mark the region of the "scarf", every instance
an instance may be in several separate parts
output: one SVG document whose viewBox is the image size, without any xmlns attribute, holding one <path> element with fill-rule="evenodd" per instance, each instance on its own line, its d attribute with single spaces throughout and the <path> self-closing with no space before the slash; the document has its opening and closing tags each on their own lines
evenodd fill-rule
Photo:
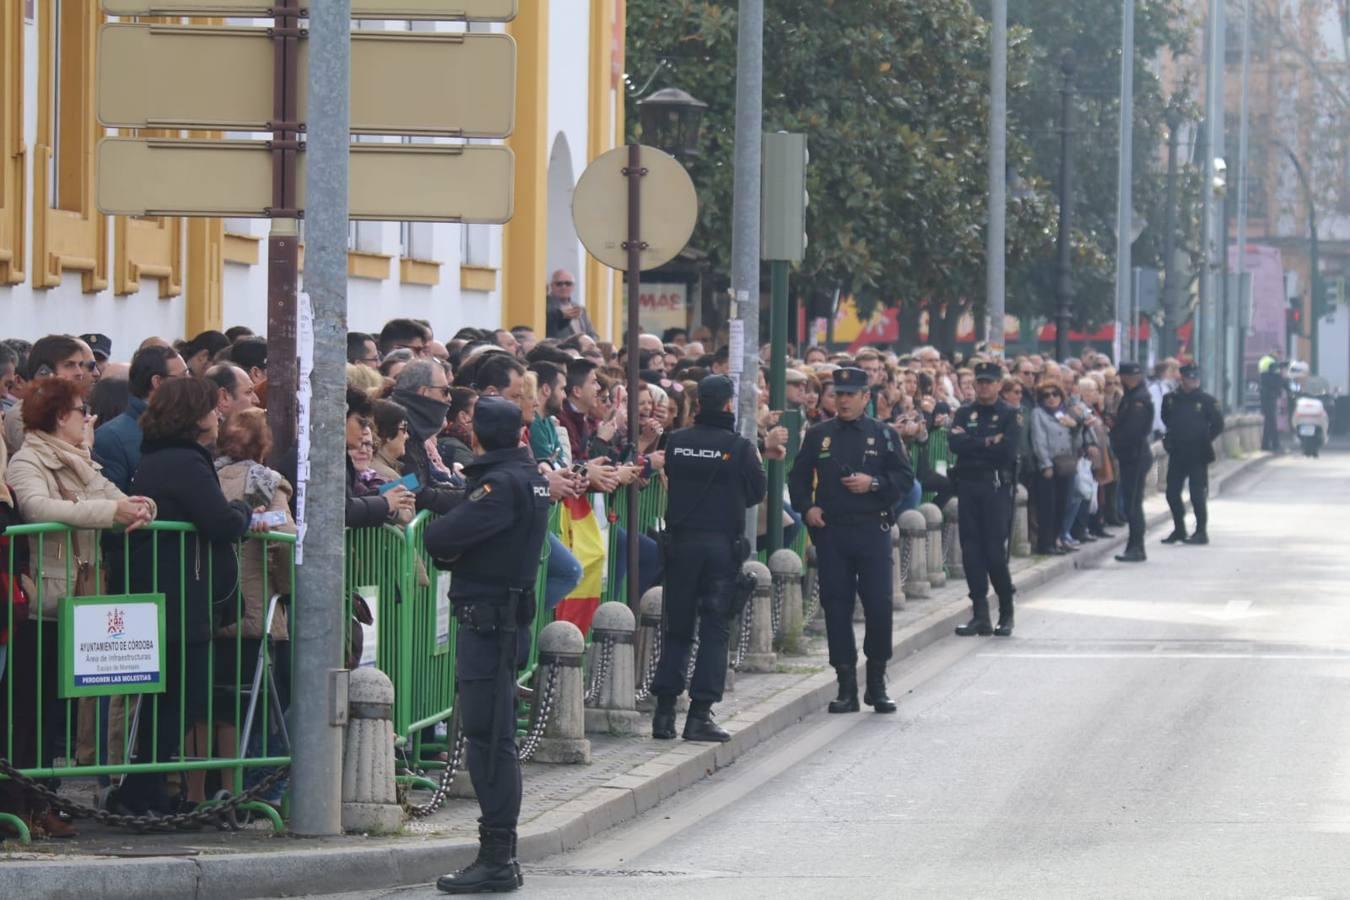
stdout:
<svg viewBox="0 0 1350 900">
<path fill-rule="evenodd" d="M 250 465 L 245 477 L 243 500 L 252 507 L 262 506 L 269 507 L 282 479 L 279 473 L 261 464 L 248 460 L 236 460 L 226 456 L 221 456 L 214 461 L 215 468 L 218 473 L 225 468 L 242 462 Z"/>
<path fill-rule="evenodd" d="M 405 408 L 410 434 L 413 440 L 420 444 L 439 434 L 445 427 L 449 404 L 419 395 L 414 390 L 399 389 L 394 391 L 390 398 Z"/>
<path fill-rule="evenodd" d="M 89 449 L 70 444 L 51 433 L 34 430 L 27 433 L 26 441 L 36 441 L 36 448 L 44 457 L 53 458 L 59 463 L 61 468 L 71 473 L 83 487 L 93 482 L 99 473 L 99 467 L 93 460 Z"/>
</svg>

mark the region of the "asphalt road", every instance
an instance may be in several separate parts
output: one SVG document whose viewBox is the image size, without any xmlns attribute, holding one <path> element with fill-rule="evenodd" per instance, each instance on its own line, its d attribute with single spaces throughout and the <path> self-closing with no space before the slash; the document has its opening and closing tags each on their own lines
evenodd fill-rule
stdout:
<svg viewBox="0 0 1350 900">
<path fill-rule="evenodd" d="M 901 700 L 899 715 L 817 716 L 723 773 L 577 851 L 526 869 L 526 893 L 553 898 L 609 898 L 617 891 L 651 898 L 1170 897 L 1350 897 L 1350 669 L 1350 455 L 1335 453 L 1313 462 L 1290 456 L 1270 463 L 1211 505 L 1210 548 L 1160 547 L 1163 530 L 1150 535 L 1146 566 L 1103 565 L 1048 586 L 1021 608 L 1013 640 L 949 638 L 892 672 L 892 694 Z M 434 887 L 346 897 L 430 898 Z"/>
</svg>

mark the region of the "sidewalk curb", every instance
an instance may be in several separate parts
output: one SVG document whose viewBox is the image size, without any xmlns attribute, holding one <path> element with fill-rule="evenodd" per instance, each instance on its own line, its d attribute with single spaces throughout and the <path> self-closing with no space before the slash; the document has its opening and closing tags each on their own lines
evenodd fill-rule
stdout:
<svg viewBox="0 0 1350 900">
<path fill-rule="evenodd" d="M 381 889 L 433 881 L 439 875 L 467 864 L 476 855 L 476 841 L 410 837 L 373 846 L 302 846 L 294 850 L 135 860 L 115 858 L 64 858 L 52 861 L 8 860 L 0 868 L 0 896 L 114 900 L 235 900 Z M 673 743 L 667 752 L 532 820 L 519 833 L 519 858 L 524 862 L 537 861 L 574 848 L 602 832 L 642 814 L 687 787 L 734 763 L 739 757 L 823 707 L 835 692 L 835 676 L 827 669 L 724 721 L 733 739 L 724 745 Z M 939 591 L 936 598 L 910 602 L 927 609 L 921 618 L 896 631 L 892 666 L 947 636 L 969 615 L 963 584 L 958 579 Z M 1089 568 L 1114 555 L 1126 542 L 1123 532 L 1112 539 L 1095 543 L 1072 555 L 1035 560 L 1013 574 L 1019 592 L 1027 593 L 1077 569 Z M 1211 494 L 1217 496 L 1225 485 L 1262 467 L 1272 457 L 1261 454 L 1238 460 L 1211 479 Z M 1149 529 L 1169 520 L 1166 510 L 1147 516 Z"/>
</svg>

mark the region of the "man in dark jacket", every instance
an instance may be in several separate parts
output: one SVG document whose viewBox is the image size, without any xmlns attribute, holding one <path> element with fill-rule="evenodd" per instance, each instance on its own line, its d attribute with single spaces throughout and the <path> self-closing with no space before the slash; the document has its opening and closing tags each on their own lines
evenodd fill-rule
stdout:
<svg viewBox="0 0 1350 900">
<path fill-rule="evenodd" d="M 1166 430 L 1164 445 L 1169 457 L 1168 464 L 1166 498 L 1174 520 L 1174 530 L 1162 543 L 1169 544 L 1183 542 L 1194 545 L 1208 545 L 1207 515 L 1208 467 L 1216 460 L 1212 442 L 1224 431 L 1224 421 L 1215 398 L 1200 390 L 1200 371 L 1198 366 L 1189 365 L 1182 368 L 1180 389 L 1164 396 L 1161 413 Z M 1196 531 L 1187 537 L 1182 490 L 1187 481 L 1196 519 Z"/>
<path fill-rule="evenodd" d="M 408 363 L 399 375 L 391 399 L 406 409 L 409 432 L 404 458 L 404 474 L 417 477 L 417 509 L 445 514 L 463 499 L 464 489 L 440 481 L 433 472 L 426 445 L 428 439 L 434 439 L 444 428 L 449 407 L 450 385 L 444 370 L 438 362 L 420 359 Z"/>
<path fill-rule="evenodd" d="M 698 653 L 689 689 L 691 703 L 683 733 L 684 740 L 724 742 L 731 736 L 716 724 L 710 708 L 723 697 L 731 621 L 736 617 L 736 581 L 750 548 L 743 534 L 747 510 L 765 499 L 766 476 L 757 447 L 736 433 L 733 409 L 734 384 L 728 376 L 711 375 L 699 383 L 700 411 L 693 426 L 673 433 L 665 452 L 670 501 L 665 519 L 670 533 L 663 612 L 664 636 L 659 665 L 651 687 L 657 703 L 653 719 L 653 738 L 675 738 L 675 703 L 685 687 L 685 675 L 697 617 L 699 638 Z"/>
<path fill-rule="evenodd" d="M 1143 510 L 1143 496 L 1146 477 L 1153 463 L 1150 441 L 1154 420 L 1153 405 L 1139 364 L 1125 361 L 1118 370 L 1125 393 L 1120 402 L 1110 434 L 1112 449 L 1120 463 L 1120 484 L 1129 530 L 1126 552 L 1116 557 L 1117 561 L 1134 563 L 1146 561 L 1144 542 L 1146 526 Z"/>
<path fill-rule="evenodd" d="M 124 493 L 129 493 L 132 481 L 140 461 L 142 436 L 139 420 L 154 390 L 166 379 L 180 377 L 187 373 L 186 364 L 174 350 L 158 346 L 150 346 L 138 351 L 132 359 L 129 374 L 129 397 L 126 411 L 97 427 L 95 435 L 93 454 L 103 467 L 103 474 Z"/>
<path fill-rule="evenodd" d="M 478 458 L 467 470 L 467 500 L 427 527 L 423 542 L 439 568 L 452 571 L 450 597 L 459 624 L 456 653 L 459 716 L 468 745 L 467 765 L 480 807 L 480 847 L 477 859 L 465 869 L 437 880 L 438 889 L 453 894 L 513 891 L 524 882 L 515 859 L 516 828 L 521 804 L 521 773 L 515 740 L 516 631 L 533 620 L 536 567 L 547 532 L 549 487 L 520 438 L 523 421 L 519 407 L 500 397 L 482 397 L 475 408 L 473 438 Z"/>
<path fill-rule="evenodd" d="M 1289 389 L 1286 377 L 1287 363 L 1279 359 L 1276 354 L 1260 373 L 1258 383 L 1263 420 L 1262 441 L 1261 450 L 1277 453 L 1282 453 L 1278 419 L 1278 406 L 1281 396 L 1287 394 Z"/>
</svg>

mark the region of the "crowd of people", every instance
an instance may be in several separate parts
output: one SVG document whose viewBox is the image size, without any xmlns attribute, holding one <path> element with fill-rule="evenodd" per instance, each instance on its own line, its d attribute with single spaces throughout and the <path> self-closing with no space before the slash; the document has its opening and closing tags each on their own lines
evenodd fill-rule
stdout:
<svg viewBox="0 0 1350 900">
<path fill-rule="evenodd" d="M 118 355 L 104 335 L 51 335 L 34 342 L 0 340 L 0 524 L 43 521 L 71 527 L 70 537 L 3 542 L 17 564 L 0 575 L 0 675 L 24 681 L 0 693 L 0 722 L 12 722 L 0 753 L 22 767 L 45 766 L 64 754 L 83 764 L 123 762 L 127 706 L 119 700 L 80 700 L 75 747 L 63 746 L 66 705 L 57 698 L 58 602 L 63 596 L 153 590 L 167 595 L 168 689 L 146 710 L 129 753 L 134 762 L 206 756 L 212 744 L 233 755 L 240 686 L 251 681 L 263 643 L 272 644 L 278 673 L 288 668 L 286 611 L 267 602 L 287 589 L 279 545 L 241 540 L 253 532 L 295 532 L 294 488 L 276 460 L 266 419 L 267 340 L 240 327 L 177 341 L 153 337 Z M 527 328 L 462 330 L 441 339 L 425 321 L 393 319 L 376 334 L 350 333 L 347 340 L 347 528 L 408 524 L 420 510 L 443 515 L 465 500 L 465 471 L 476 457 L 475 408 L 483 397 L 502 397 L 522 410 L 521 445 L 528 446 L 553 503 L 566 507 L 566 527 L 550 535 L 543 604 L 554 615 L 587 629 L 600 597 L 596 532 L 613 528 L 621 548 L 627 536 L 610 509 L 614 492 L 663 478 L 670 435 L 700 418 L 700 382 L 733 370 L 727 347 L 705 328 L 644 335 L 630 349 L 597 340 L 585 321 L 550 300 L 550 337 Z M 1035 544 L 1042 553 L 1069 553 L 1126 521 L 1120 474 L 1128 442 L 1117 441 L 1128 390 L 1141 380 L 1137 369 L 1117 371 L 1105 356 L 1091 351 L 1060 364 L 1037 354 L 1013 359 L 998 396 L 1024 414 L 1018 477 L 1031 490 Z M 781 458 L 789 442 L 786 412 L 810 427 L 839 415 L 838 372 L 865 372 L 865 414 L 888 428 L 915 471 L 895 510 L 915 507 L 926 493 L 941 503 L 956 493 L 944 455 L 928 451 L 951 427 L 958 408 L 976 399 L 978 355 L 957 363 L 928 346 L 903 354 L 868 348 L 849 355 L 811 346 L 789 361 L 785 409 L 770 409 L 765 346 L 759 375 L 758 448 L 766 458 Z M 130 813 L 169 813 L 206 798 L 207 777 L 198 771 L 171 785 L 163 775 L 132 775 L 116 793 L 117 804 Z M 71 824 L 8 782 L 0 782 L 0 810 L 21 815 L 48 836 L 71 834 Z M 665 561 L 654 534 L 639 534 L 639 591 L 662 582 Z M 628 440 L 628 354 L 638 354 L 637 441 Z M 788 542 L 795 538 L 808 510 L 782 509 Z M 156 521 L 189 522 L 193 533 L 164 533 L 145 527 Z M 1158 391 L 1169 391 L 1173 360 L 1157 370 Z M 612 560 L 619 583 L 626 577 L 626 553 Z M 770 531 L 760 504 L 760 540 Z"/>
</svg>

